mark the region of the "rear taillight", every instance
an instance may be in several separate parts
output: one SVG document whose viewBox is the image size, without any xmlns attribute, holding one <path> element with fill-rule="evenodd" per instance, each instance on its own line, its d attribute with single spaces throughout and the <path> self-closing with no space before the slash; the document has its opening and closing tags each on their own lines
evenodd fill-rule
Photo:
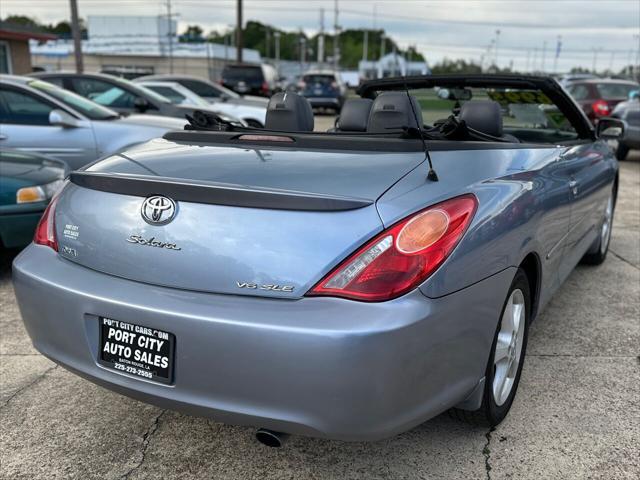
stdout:
<svg viewBox="0 0 640 480">
<path fill-rule="evenodd" d="M 439 267 L 453 250 L 460 240 L 469 226 L 477 207 L 477 198 L 472 195 L 465 195 L 445 201 L 414 214 L 382 232 L 345 260 L 307 293 L 307 296 L 334 296 L 363 301 L 383 301 L 395 298 L 413 289 L 421 283 Z"/>
<path fill-rule="evenodd" d="M 607 116 L 610 114 L 611 110 L 607 102 L 603 100 L 596 100 L 592 105 L 592 109 L 595 115 L 595 116 L 599 117 L 603 116 Z"/>
<path fill-rule="evenodd" d="M 334 82 L 331 82 L 330 86 L 332 87 L 330 88 L 337 89 L 338 87 L 338 86 L 337 82 L 333 81 Z"/>
<path fill-rule="evenodd" d="M 263 93 L 267 94 L 269 91 L 269 87 L 267 83 L 268 82 L 263 82 L 261 86 L 261 89 Z"/>
<path fill-rule="evenodd" d="M 302 90 L 306 88 L 306 82 L 303 81 L 299 81 L 297 85 L 300 90 Z"/>
<path fill-rule="evenodd" d="M 43 245 L 50 247 L 56 251 L 58 251 L 58 245 L 55 233 L 55 223 L 54 219 L 55 213 L 55 209 L 58 197 L 54 197 L 45 210 L 37 226 L 33 240 L 35 244 Z"/>
</svg>

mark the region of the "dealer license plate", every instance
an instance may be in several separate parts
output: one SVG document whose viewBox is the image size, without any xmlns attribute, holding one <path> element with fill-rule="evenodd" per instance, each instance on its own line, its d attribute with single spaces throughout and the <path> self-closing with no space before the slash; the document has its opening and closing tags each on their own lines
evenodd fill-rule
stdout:
<svg viewBox="0 0 640 480">
<path fill-rule="evenodd" d="M 173 383 L 173 367 L 175 343 L 175 335 L 167 332 L 100 316 L 99 320 L 100 326 L 100 351 L 98 357 L 99 363 L 108 368 L 142 378 L 163 383 Z"/>
</svg>

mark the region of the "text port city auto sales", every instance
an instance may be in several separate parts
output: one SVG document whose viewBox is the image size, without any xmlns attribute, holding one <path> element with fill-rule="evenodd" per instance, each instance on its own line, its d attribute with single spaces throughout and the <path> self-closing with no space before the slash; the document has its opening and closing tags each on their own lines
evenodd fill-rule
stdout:
<svg viewBox="0 0 640 480">
<path fill-rule="evenodd" d="M 119 330 L 109 327 L 107 338 L 102 351 L 128 359 L 132 359 L 133 352 L 133 360 L 164 369 L 168 367 L 169 361 L 168 357 L 154 353 L 141 350 L 139 348 L 160 352 L 166 340 L 162 340 L 145 336 L 132 332 L 128 332 Z M 111 339 L 124 343 L 128 343 L 131 347 L 126 345 L 118 344 L 108 341 Z M 132 349 L 132 347 L 140 347 Z"/>
</svg>

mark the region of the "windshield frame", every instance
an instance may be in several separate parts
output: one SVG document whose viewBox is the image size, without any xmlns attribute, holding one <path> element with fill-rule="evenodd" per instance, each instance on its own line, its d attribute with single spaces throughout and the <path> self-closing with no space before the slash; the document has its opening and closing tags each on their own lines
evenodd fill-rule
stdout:
<svg viewBox="0 0 640 480">
<path fill-rule="evenodd" d="M 385 91 L 402 91 L 437 87 L 450 88 L 462 88 L 467 87 L 492 88 L 536 89 L 545 94 L 569 121 L 581 139 L 596 140 L 594 127 L 586 116 L 584 112 L 556 80 L 550 77 L 527 75 L 506 75 L 475 74 L 471 75 L 425 75 L 406 77 L 398 77 L 365 81 L 356 91 L 363 98 L 375 98 L 378 92 Z"/>
</svg>

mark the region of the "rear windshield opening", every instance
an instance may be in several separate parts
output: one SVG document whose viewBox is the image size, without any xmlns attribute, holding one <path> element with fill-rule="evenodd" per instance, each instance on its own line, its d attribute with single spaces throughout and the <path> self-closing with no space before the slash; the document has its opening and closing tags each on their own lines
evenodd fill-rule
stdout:
<svg viewBox="0 0 640 480">
<path fill-rule="evenodd" d="M 607 100 L 627 99 L 632 91 L 638 90 L 638 86 L 631 84 L 598 83 L 596 87 L 601 98 Z"/>
<path fill-rule="evenodd" d="M 248 67 L 230 66 L 225 69 L 223 75 L 224 78 L 230 80 L 241 80 L 252 79 L 261 80 L 263 76 L 262 71 L 260 67 Z"/>
<path fill-rule="evenodd" d="M 329 84 L 336 81 L 334 75 L 319 75 L 313 74 L 315 75 L 305 75 L 303 78 L 303 82 L 311 84 Z"/>
</svg>

